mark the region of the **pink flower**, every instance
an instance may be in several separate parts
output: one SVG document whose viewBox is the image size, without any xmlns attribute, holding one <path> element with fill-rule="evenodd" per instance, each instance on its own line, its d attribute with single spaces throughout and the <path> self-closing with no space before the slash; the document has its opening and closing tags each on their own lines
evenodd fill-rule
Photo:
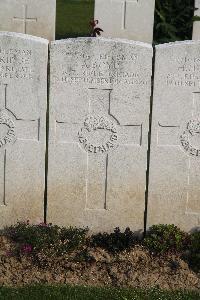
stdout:
<svg viewBox="0 0 200 300">
<path fill-rule="evenodd" d="M 43 222 L 42 222 L 38 225 L 44 227 L 48 227 L 48 224 L 47 224 Z"/>
<path fill-rule="evenodd" d="M 6 256 L 11 257 L 13 254 L 11 250 L 7 250 L 9 251 L 6 251 Z"/>
<path fill-rule="evenodd" d="M 28 244 L 24 244 L 21 248 L 21 252 L 24 254 L 30 254 L 31 253 L 33 249 L 32 245 Z"/>
</svg>

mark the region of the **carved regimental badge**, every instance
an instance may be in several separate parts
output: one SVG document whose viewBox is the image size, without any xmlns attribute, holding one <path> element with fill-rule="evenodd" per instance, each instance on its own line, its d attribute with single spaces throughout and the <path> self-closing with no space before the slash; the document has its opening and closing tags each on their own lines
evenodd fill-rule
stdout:
<svg viewBox="0 0 200 300">
<path fill-rule="evenodd" d="M 7 145 L 14 142 L 16 139 L 15 129 L 15 125 L 11 117 L 6 111 L 7 110 L 0 110 L 0 149 L 6 147 L 6 145 Z"/>
<path fill-rule="evenodd" d="M 116 127 L 115 122 L 110 119 L 112 118 L 109 118 L 109 119 L 104 116 L 92 115 L 88 115 L 85 120 L 84 122 L 84 126 L 82 127 L 78 133 L 78 138 L 81 145 L 84 150 L 89 153 L 103 153 L 107 152 L 111 149 L 117 147 L 118 143 L 118 136 Z"/>
<path fill-rule="evenodd" d="M 180 138 L 181 145 L 184 151 L 189 155 L 195 157 L 200 157 L 200 117 L 198 117 L 190 120 L 187 124 L 185 129 L 181 135 Z"/>
</svg>

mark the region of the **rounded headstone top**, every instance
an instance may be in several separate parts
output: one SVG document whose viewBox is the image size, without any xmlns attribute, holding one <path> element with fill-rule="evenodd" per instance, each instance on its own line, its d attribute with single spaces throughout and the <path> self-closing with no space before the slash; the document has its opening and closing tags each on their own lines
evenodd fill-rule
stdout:
<svg viewBox="0 0 200 300">
<path fill-rule="evenodd" d="M 34 42 L 38 42 L 48 45 L 49 43 L 50 42 L 46 39 L 30 35 L 21 33 L 9 32 L 5 31 L 1 31 L 0 34 L 0 38 L 3 37 L 9 37 L 22 39 L 29 40 Z"/>
<path fill-rule="evenodd" d="M 95 37 L 79 37 L 77 38 L 73 38 L 57 40 L 57 41 L 50 42 L 50 45 L 55 45 L 68 43 L 89 42 L 103 42 L 101 43 L 105 42 L 126 44 L 138 46 L 145 47 L 151 49 L 152 49 L 152 45 L 147 43 L 125 39 L 117 38 L 113 38 Z"/>
</svg>

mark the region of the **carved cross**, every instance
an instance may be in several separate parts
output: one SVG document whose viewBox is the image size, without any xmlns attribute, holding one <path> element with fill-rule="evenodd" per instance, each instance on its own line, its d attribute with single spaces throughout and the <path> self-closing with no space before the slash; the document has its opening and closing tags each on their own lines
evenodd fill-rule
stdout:
<svg viewBox="0 0 200 300">
<path fill-rule="evenodd" d="M 122 2 L 122 30 L 128 29 L 127 28 L 127 12 L 129 7 L 129 3 L 130 5 L 135 4 L 137 4 L 139 0 L 121 0 Z"/>
<path fill-rule="evenodd" d="M 15 140 L 22 141 L 31 141 L 38 142 L 40 138 L 40 119 L 34 120 L 28 120 L 20 119 L 10 110 L 8 106 L 7 99 L 8 85 L 6 84 L 0 86 L 0 206 L 4 206 L 7 205 L 6 198 L 6 173 L 7 163 L 9 159 L 9 155 L 10 147 L 17 141 Z"/>
<path fill-rule="evenodd" d="M 85 152 L 87 161 L 86 184 L 86 200 L 85 209 L 92 210 L 105 210 L 109 208 L 107 201 L 107 189 L 109 173 L 109 155 L 117 148 L 121 146 L 128 147 L 140 147 L 142 144 L 142 124 L 121 124 L 112 113 L 111 108 L 111 98 L 112 90 L 108 89 L 89 89 L 89 107 L 88 114 L 82 124 L 78 123 L 68 123 L 65 121 L 56 120 L 56 139 L 58 143 L 67 144 L 75 144 Z M 63 137 L 67 137 L 64 140 Z"/>
<path fill-rule="evenodd" d="M 22 22 L 23 28 L 23 33 L 25 33 L 26 35 L 27 31 L 27 23 L 30 22 L 37 22 L 37 18 L 28 18 L 27 15 L 27 5 L 22 5 L 23 13 L 23 14 L 22 18 L 18 17 L 13 17 L 13 21 L 17 21 Z"/>
<path fill-rule="evenodd" d="M 186 214 L 200 214 L 199 198 L 196 198 L 194 191 L 199 190 L 200 182 L 199 170 L 195 170 L 199 167 L 199 162 L 194 158 L 200 158 L 200 122 L 198 124 L 198 120 L 200 120 L 200 92 L 193 92 L 192 95 L 193 106 L 192 110 L 191 119 L 186 121 L 184 129 L 180 124 L 163 125 L 159 121 L 158 125 L 157 138 L 157 145 L 160 147 L 180 147 L 185 153 L 188 157 L 187 165 L 188 167 L 188 177 L 187 181 L 188 183 L 186 199 Z M 198 177 L 198 186 L 192 182 L 197 182 Z M 196 115 L 198 118 L 196 122 Z"/>
</svg>

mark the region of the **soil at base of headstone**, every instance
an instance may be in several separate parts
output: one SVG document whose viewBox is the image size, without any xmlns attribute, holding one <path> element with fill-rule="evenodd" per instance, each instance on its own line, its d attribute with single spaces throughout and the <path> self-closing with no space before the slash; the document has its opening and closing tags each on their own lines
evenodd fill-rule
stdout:
<svg viewBox="0 0 200 300">
<path fill-rule="evenodd" d="M 40 252 L 35 263 L 31 257 L 25 256 L 18 258 L 9 256 L 7 252 L 10 250 L 10 242 L 4 237 L 0 237 L 0 285 L 11 286 L 21 286 L 27 284 L 35 284 L 39 283 L 54 284 L 70 284 L 94 286 L 136 287 L 143 288 L 147 288 L 158 287 L 162 289 L 179 289 L 196 290 L 200 289 L 200 276 L 192 271 L 186 262 L 176 255 L 169 255 L 163 258 L 156 256 L 153 257 L 148 251 L 141 246 L 135 246 L 131 251 L 121 253 L 117 255 L 113 255 L 100 248 L 88 248 L 81 252 L 82 254 L 76 252 L 58 257 L 47 257 Z"/>
</svg>

